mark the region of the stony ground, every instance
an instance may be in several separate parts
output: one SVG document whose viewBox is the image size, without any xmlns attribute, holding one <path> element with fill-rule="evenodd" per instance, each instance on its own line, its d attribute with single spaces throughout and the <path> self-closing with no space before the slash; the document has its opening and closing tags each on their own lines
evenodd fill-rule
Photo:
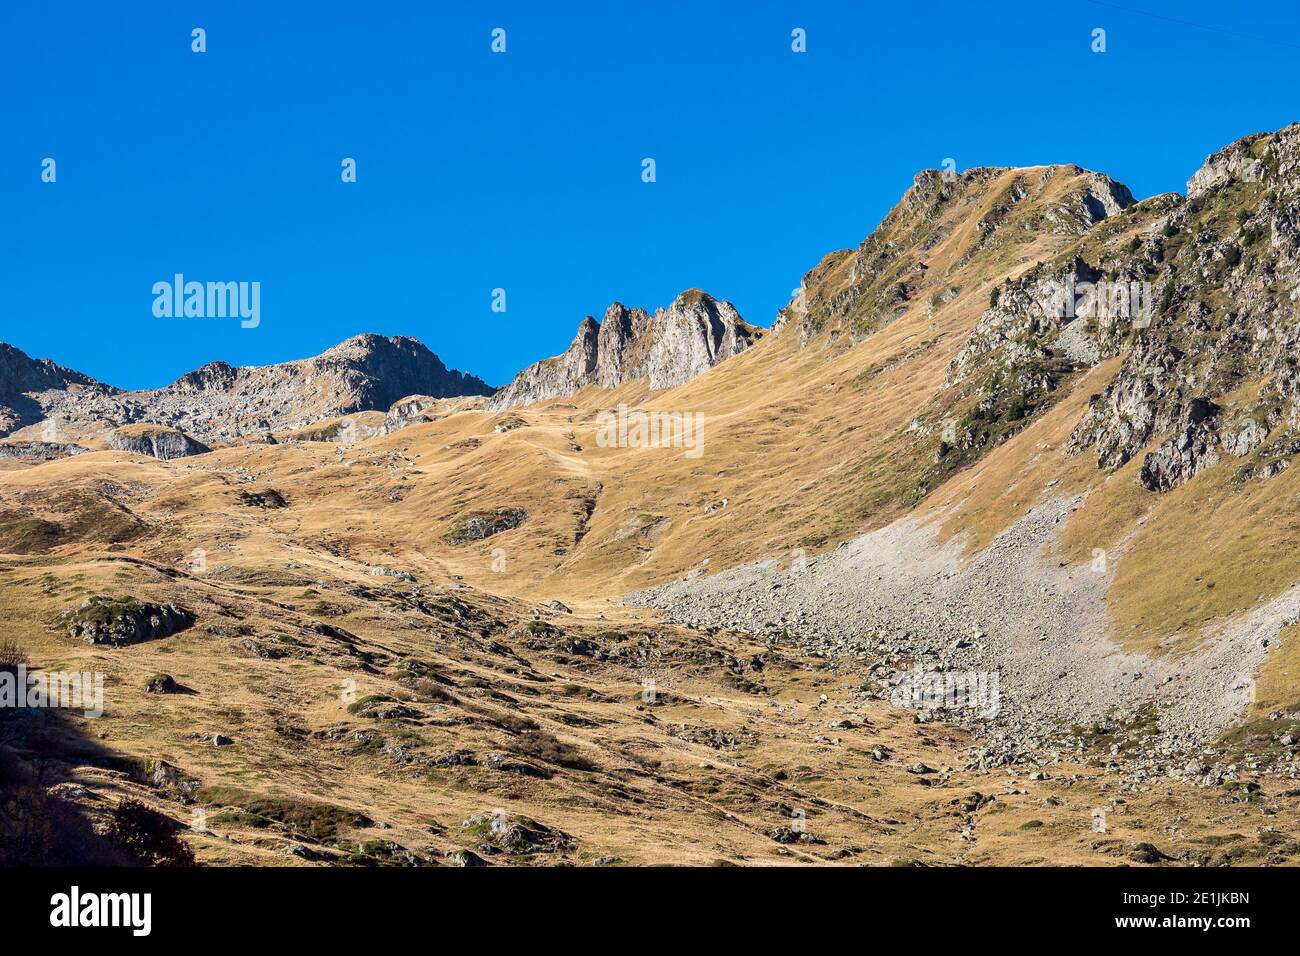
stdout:
<svg viewBox="0 0 1300 956">
<path fill-rule="evenodd" d="M 1251 699 L 1253 675 L 1280 631 L 1300 617 L 1300 588 L 1294 588 L 1253 611 L 1221 625 L 1191 653 L 1151 655 L 1123 651 L 1115 642 L 1104 596 L 1120 552 L 1080 565 L 1055 559 L 1057 528 L 1081 502 L 1081 497 L 1045 499 L 973 557 L 962 558 L 957 540 L 939 546 L 936 525 L 906 520 L 855 539 L 826 554 L 781 565 L 771 561 L 743 566 L 712 577 L 695 577 L 629 596 L 629 604 L 663 609 L 670 620 L 698 628 L 720 627 L 773 636 L 826 654 L 848 656 L 875 664 L 872 693 L 889 698 L 911 671 L 995 673 L 999 694 L 994 713 L 970 700 L 930 710 L 929 716 L 962 722 L 975 729 L 981 743 L 970 755 L 975 766 L 989 766 L 1078 752 L 1082 728 L 1147 712 L 1153 719 L 1136 772 L 1202 775 L 1201 756 L 1213 756 L 1212 744 L 1245 710 Z M 1298 775 L 1294 753 L 1276 772 Z"/>
</svg>

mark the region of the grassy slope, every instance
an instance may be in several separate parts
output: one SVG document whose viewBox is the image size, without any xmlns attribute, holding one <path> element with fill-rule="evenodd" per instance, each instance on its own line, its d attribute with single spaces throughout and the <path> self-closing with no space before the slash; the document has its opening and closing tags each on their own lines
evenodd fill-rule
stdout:
<svg viewBox="0 0 1300 956">
<path fill-rule="evenodd" d="M 1165 822 L 1187 811 L 1184 831 L 1206 846 L 1251 826 L 1241 806 L 1165 804 L 1155 795 L 1134 795 L 1107 838 L 1091 833 L 1091 808 L 1107 803 L 1102 776 L 1086 768 L 1076 787 L 1019 780 L 980 815 L 971 841 L 951 803 L 990 781 L 957 773 L 935 791 L 903 772 L 908 762 L 954 765 L 960 738 L 933 726 L 912 726 L 879 704 L 853 707 L 851 689 L 861 676 L 814 661 L 774 660 L 763 679 L 770 696 L 739 691 L 724 665 L 684 665 L 720 641 L 656 627 L 683 651 L 672 672 L 686 700 L 650 715 L 637 709 L 639 678 L 633 668 L 593 662 L 520 631 L 539 601 L 560 597 L 579 613 L 564 629 L 589 636 L 647 626 L 615 606 L 624 592 L 706 567 L 821 548 L 905 512 L 931 449 L 906 430 L 918 413 L 931 414 L 946 368 L 987 305 L 990 286 L 1067 246 L 1064 236 L 992 246 L 963 265 L 974 240 L 968 220 L 954 221 L 904 314 L 857 345 L 800 349 L 792 334 L 777 335 L 683 387 L 651 395 L 641 383 L 513 411 L 527 426 L 498 434 L 500 417 L 472 409 L 347 448 L 319 443 L 237 447 L 167 464 L 105 452 L 0 472 L 0 505 L 76 532 L 52 554 L 3 557 L 0 609 L 42 666 L 107 670 L 112 703 L 107 718 L 84 729 L 107 734 L 106 745 L 137 758 L 166 757 L 212 785 L 357 807 L 391 823 L 402 845 L 467 846 L 458 821 L 499 804 L 582 836 L 578 860 L 609 854 L 636 861 L 788 860 L 764 834 L 807 803 L 811 830 L 832 841 L 813 856 L 859 847 L 843 859 L 883 862 L 902 856 L 1003 863 L 1121 860 L 1125 839 L 1157 839 Z M 1119 637 L 1141 644 L 1251 606 L 1296 578 L 1292 474 L 1241 488 L 1223 465 L 1166 497 L 1143 492 L 1130 465 L 1110 478 L 1060 449 L 1088 399 L 1115 370 L 1113 361 L 1072 382 L 1052 408 L 931 494 L 920 510 L 976 549 L 1013 521 L 1047 488 L 1092 493 L 1062 535 L 1063 560 L 1088 561 L 1095 547 L 1122 554 L 1110 601 Z M 348 714 L 338 687 L 356 679 L 359 692 L 412 696 L 395 669 L 404 657 L 422 658 L 454 681 L 455 706 L 412 697 L 435 721 L 379 729 L 430 754 L 467 746 L 480 754 L 519 746 L 501 715 L 524 716 L 587 757 L 596 771 L 558 767 L 551 782 L 530 781 L 479 768 L 457 768 L 409 781 L 381 756 L 319 735 L 336 725 L 365 730 L 374 723 Z M 73 643 L 50 627 L 54 614 L 92 593 L 122 593 L 194 606 L 201 626 L 162 641 L 114 652 Z M 439 595 L 457 593 L 503 622 L 492 632 L 505 654 L 354 591 L 389 583 L 368 573 L 376 564 L 408 571 Z M 693 461 L 672 450 L 598 448 L 594 415 L 619 403 L 706 414 L 706 455 Z M 443 539 L 459 516 L 504 507 L 526 508 L 524 525 L 477 543 L 449 546 Z M 194 837 L 207 860 L 283 860 L 267 832 L 234 828 L 232 841 Z M 1260 674 L 1260 706 L 1296 698 L 1293 634 Z M 674 724 L 755 733 L 759 743 L 725 755 L 673 735 Z M 203 627 L 240 622 L 257 641 L 301 640 L 289 658 L 269 662 Z M 302 628 L 319 618 L 358 634 L 374 669 Z M 176 698 L 145 695 L 144 680 L 165 671 L 199 693 Z M 278 489 L 289 506 L 264 509 L 238 504 L 239 490 Z M 848 712 L 868 719 L 865 729 L 829 732 L 826 723 Z M 235 750 L 215 749 L 206 741 L 217 729 L 237 737 Z M 195 547 L 207 552 L 207 573 L 184 573 Z M 932 295 L 956 285 L 958 299 L 931 312 Z M 869 758 L 874 742 L 898 751 L 884 766 Z M 833 290 L 849 266 L 845 256 L 824 281 Z M 997 180 L 980 201 L 993 203 L 1007 185 Z"/>
</svg>

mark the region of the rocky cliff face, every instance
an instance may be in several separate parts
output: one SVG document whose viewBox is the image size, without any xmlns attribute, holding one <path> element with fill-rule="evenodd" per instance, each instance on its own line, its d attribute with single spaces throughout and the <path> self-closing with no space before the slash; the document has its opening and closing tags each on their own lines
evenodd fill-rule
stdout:
<svg viewBox="0 0 1300 956">
<path fill-rule="evenodd" d="M 1069 377 L 1113 356 L 1123 358 L 1118 372 L 1091 405 L 1069 439 L 1072 451 L 1093 453 L 1100 468 L 1112 471 L 1141 455 L 1140 481 L 1150 490 L 1166 492 L 1228 457 L 1241 459 L 1238 476 L 1266 478 L 1286 468 L 1300 447 L 1300 329 L 1295 305 L 1300 298 L 1300 124 L 1275 133 L 1248 136 L 1211 156 L 1189 181 L 1187 195 L 1167 194 L 1127 207 L 1090 228 L 1066 250 L 993 289 L 988 309 L 950 367 L 946 384 L 979 398 L 976 407 L 958 422 L 950 444 L 964 452 L 989 438 L 989 422 L 1024 419 L 1050 403 L 1052 393 Z"/>
<path fill-rule="evenodd" d="M 387 410 L 382 427 L 382 433 L 389 434 L 412 425 L 433 422 L 454 413 L 482 407 L 482 398 L 478 396 L 460 396 L 441 398 L 425 395 L 410 395 L 398 400 Z"/>
<path fill-rule="evenodd" d="M 89 449 L 75 444 L 37 441 L 25 442 L 0 442 L 0 461 L 13 460 L 37 462 L 45 462 L 84 453 Z"/>
<path fill-rule="evenodd" d="M 127 426 L 111 430 L 106 439 L 109 448 L 141 454 L 163 460 L 168 460 L 205 453 L 211 450 L 176 429 L 148 424 Z"/>
<path fill-rule="evenodd" d="M 1227 455 L 1241 459 L 1240 476 L 1267 478 L 1288 466 L 1300 444 L 1300 331 L 1296 304 L 1300 297 L 1300 123 L 1274 133 L 1248 136 L 1211 155 L 1189 181 L 1186 199 L 1178 199 L 1136 239 L 1116 254 L 1115 269 L 1145 276 L 1156 289 L 1153 321 L 1126 350 L 1121 371 L 1090 409 L 1072 437 L 1074 448 L 1093 450 L 1101 467 L 1117 468 L 1154 442 L 1158 446 L 1143 457 L 1142 482 L 1153 491 L 1174 488 Z"/>
<path fill-rule="evenodd" d="M 719 301 L 699 290 L 689 290 L 680 294 L 668 309 L 659 309 L 653 314 L 615 302 L 607 310 L 601 323 L 590 317 L 583 319 L 574 340 L 564 354 L 531 365 L 486 403 L 495 411 L 569 395 L 588 385 L 611 389 L 632 380 L 646 379 L 653 390 L 681 385 L 749 347 L 763 335 L 763 331 L 745 322 L 728 301 Z"/>
<path fill-rule="evenodd" d="M 978 296 L 981 314 L 951 361 L 941 389 L 922 407 L 912 425 L 912 440 L 934 464 L 920 476 L 919 489 L 933 488 L 1049 408 L 1081 375 L 1107 359 L 1120 359 L 1119 370 L 1095 396 L 1068 441 L 1070 451 L 1094 455 L 1099 468 L 1111 471 L 1137 459 L 1141 484 L 1155 492 L 1171 490 L 1225 459 L 1239 459 L 1238 478 L 1268 478 L 1289 466 L 1300 446 L 1300 125 L 1249 136 L 1211 155 L 1187 183 L 1187 195 L 1165 194 L 1135 204 L 1125 186 L 1074 166 L 974 170 L 947 178 L 931 171 L 921 173 L 898 205 L 857 249 L 833 252 L 804 277 L 798 296 L 780 314 L 774 333 L 797 336 L 802 348 L 847 349 L 907 314 L 925 310 L 932 316 L 958 297 Z"/>
<path fill-rule="evenodd" d="M 848 348 L 901 317 L 925 290 L 934 285 L 934 260 L 942 256 L 945 273 L 955 274 L 978 259 L 992 266 L 1018 252 L 1036 236 L 1083 236 L 1097 223 L 1126 209 L 1134 200 L 1126 187 L 1105 176 L 1073 165 L 1023 168 L 979 167 L 957 174 L 925 169 L 879 226 L 855 249 L 830 252 L 802 280 L 794 298 L 779 314 L 772 332 L 797 335 L 801 346 Z M 931 310 L 949 303 L 964 290 L 952 284 L 929 300 Z"/>
<path fill-rule="evenodd" d="M 348 340 L 313 358 L 261 367 L 234 367 L 218 361 L 186 374 L 161 390 L 124 392 L 44 361 L 33 360 L 11 346 L 0 346 L 0 435 L 45 420 L 84 425 L 103 422 L 118 426 L 144 422 L 176 428 L 207 442 L 301 427 L 321 419 L 367 410 L 386 410 L 399 399 L 416 393 L 436 397 L 491 394 L 492 389 L 477 377 L 446 368 L 439 358 L 415 339 L 364 334 Z"/>
<path fill-rule="evenodd" d="M 111 404 L 120 391 L 88 377 L 57 365 L 48 359 L 33 360 L 20 350 L 0 342 L 0 436 L 45 419 L 44 409 L 65 395 L 76 394 L 88 402 L 103 401 Z"/>
</svg>

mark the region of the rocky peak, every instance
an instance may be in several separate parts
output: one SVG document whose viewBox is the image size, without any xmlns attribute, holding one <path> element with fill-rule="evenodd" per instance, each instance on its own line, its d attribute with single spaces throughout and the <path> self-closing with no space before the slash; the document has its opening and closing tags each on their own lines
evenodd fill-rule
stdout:
<svg viewBox="0 0 1300 956">
<path fill-rule="evenodd" d="M 23 393 L 65 388 L 73 384 L 89 387 L 109 388 L 89 377 L 58 365 L 48 359 L 33 359 L 21 350 L 5 343 L 0 343 L 0 396 L 6 397 Z"/>
<path fill-rule="evenodd" d="M 434 353 L 416 339 L 365 334 L 347 339 L 313 358 L 266 366 L 234 368 L 225 363 L 211 363 L 151 395 L 151 403 L 163 416 L 161 423 L 179 427 L 206 440 L 235 437 L 241 434 L 299 427 L 321 419 L 367 410 L 387 410 L 400 399 L 415 393 L 435 397 L 490 394 L 492 389 L 475 376 L 448 369 Z"/>
<path fill-rule="evenodd" d="M 498 410 L 569 395 L 589 385 L 612 389 L 632 380 L 646 379 L 653 390 L 681 385 L 752 345 L 764 332 L 744 321 L 729 302 L 721 301 L 700 290 L 692 288 L 680 294 L 667 309 L 659 308 L 653 314 L 615 302 L 606 309 L 601 323 L 589 316 L 581 322 L 574 340 L 563 354 L 537 363 L 522 371 L 510 384 L 486 401 L 489 408 Z"/>
<path fill-rule="evenodd" d="M 205 365 L 198 369 L 184 374 L 170 387 L 177 392 L 196 392 L 214 388 L 229 389 L 238 378 L 237 370 L 226 362 L 216 361 Z"/>
<path fill-rule="evenodd" d="M 57 396 L 74 391 L 85 395 L 111 396 L 119 391 L 89 377 L 58 365 L 48 359 L 32 359 L 19 348 L 0 342 L 0 436 L 46 419 L 45 406 Z"/>
<path fill-rule="evenodd" d="M 657 310 L 649 323 L 651 341 L 644 367 L 625 365 L 625 376 L 632 378 L 648 377 L 651 388 L 658 389 L 680 385 L 702 374 L 723 360 L 742 351 L 762 335 L 761 331 L 745 323 L 730 302 L 717 300 L 699 289 L 690 289 L 680 294 L 667 310 Z"/>
<path fill-rule="evenodd" d="M 1211 154 L 1187 182 L 1187 199 L 1200 200 L 1235 183 L 1265 182 L 1270 185 L 1294 188 L 1299 179 L 1297 172 L 1300 167 L 1300 123 L 1293 123 L 1277 132 L 1248 135 Z"/>
<path fill-rule="evenodd" d="M 851 346 L 901 317 L 918 298 L 942 295 L 955 287 L 956 275 L 967 266 L 1006 257 L 1045 233 L 1070 237 L 1085 235 L 1092 227 L 1133 204 L 1128 188 L 1104 175 L 1071 165 L 1020 168 L 979 167 L 960 172 L 923 169 L 884 220 L 856 249 L 832 252 L 804 277 L 792 301 L 779 313 L 774 332 L 794 328 L 803 348 L 816 340 L 827 346 Z"/>
<path fill-rule="evenodd" d="M 358 408 L 342 410 L 386 409 L 402 397 L 415 393 L 439 397 L 491 394 L 492 388 L 475 376 L 447 368 L 441 360 L 420 341 L 406 336 L 387 338 L 373 334 L 364 334 L 349 339 L 306 361 L 304 370 L 314 376 L 331 373 L 341 376 L 357 391 Z"/>
<path fill-rule="evenodd" d="M 602 388 L 615 388 L 623 381 L 623 367 L 636 361 L 628 354 L 635 350 L 638 344 L 646 341 L 646 331 L 651 317 L 645 310 L 637 308 L 630 309 L 620 303 L 616 302 L 609 306 L 598 326 L 598 335 L 595 341 L 594 365 L 597 385 Z M 587 322 L 595 322 L 588 317 Z"/>
<path fill-rule="evenodd" d="M 206 453 L 210 449 L 176 429 L 153 425 L 132 425 L 114 429 L 106 435 L 106 442 L 110 448 L 148 456 L 162 460 L 168 460 Z"/>
<path fill-rule="evenodd" d="M 218 360 L 186 374 L 164 388 L 126 393 L 47 362 L 34 362 L 11 346 L 0 346 L 0 434 L 50 418 L 91 428 L 103 421 L 115 426 L 144 422 L 175 428 L 206 442 L 303 427 L 311 422 L 364 410 L 388 410 L 398 399 L 415 394 L 439 397 L 491 394 L 492 388 L 476 377 L 449 368 L 417 339 L 364 334 L 348 339 L 312 358 L 265 366 L 235 367 Z"/>
</svg>

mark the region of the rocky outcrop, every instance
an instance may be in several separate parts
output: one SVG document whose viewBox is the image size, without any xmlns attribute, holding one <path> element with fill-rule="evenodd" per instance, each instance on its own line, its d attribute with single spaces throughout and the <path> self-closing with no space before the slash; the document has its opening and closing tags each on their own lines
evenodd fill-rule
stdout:
<svg viewBox="0 0 1300 956">
<path fill-rule="evenodd" d="M 1098 223 L 1119 214 L 1134 202 L 1127 188 L 1106 176 L 1070 165 L 1023 168 L 979 167 L 959 173 L 924 169 L 882 223 L 855 249 L 832 252 L 804 277 L 792 300 L 778 315 L 773 333 L 797 335 L 802 348 L 814 343 L 837 348 L 849 347 L 900 318 L 918 301 L 927 282 L 932 250 L 949 239 L 954 247 L 949 269 L 959 269 L 984 254 L 995 260 L 1001 254 L 1010 255 L 1042 235 L 1084 236 Z M 960 290 L 947 289 L 937 301 L 947 305 Z"/>
<path fill-rule="evenodd" d="M 33 359 L 11 345 L 0 343 L 0 437 L 23 427 L 38 423 L 48 418 L 47 410 L 74 393 L 86 405 L 103 405 L 107 407 L 123 407 L 119 401 L 120 391 L 82 374 L 62 367 L 47 359 Z"/>
<path fill-rule="evenodd" d="M 976 327 L 949 366 L 944 387 L 951 387 L 968 380 L 994 357 L 1005 367 L 1022 368 L 1051 357 L 1053 353 L 1048 346 L 1053 334 L 1066 325 L 1086 320 L 1092 316 L 1073 314 L 1074 290 L 1084 284 L 1096 282 L 1102 275 L 1100 271 L 1075 255 L 1061 265 L 1037 267 L 1018 280 L 994 290 L 990 307 L 983 313 Z"/>
<path fill-rule="evenodd" d="M 63 616 L 60 622 L 70 636 L 90 644 L 118 647 L 165 637 L 190 627 L 195 622 L 195 616 L 186 609 L 171 604 L 163 605 L 144 603 L 134 599 L 119 599 L 97 596 L 88 599 L 76 608 Z"/>
<path fill-rule="evenodd" d="M 527 517 L 527 511 L 520 507 L 502 507 L 491 511 L 467 513 L 459 516 L 453 520 L 450 531 L 446 534 L 444 540 L 453 545 L 481 540 L 522 525 Z"/>
<path fill-rule="evenodd" d="M 250 507 L 255 507 L 265 509 L 281 509 L 287 507 L 288 503 L 284 496 L 277 490 L 272 487 L 261 491 L 252 491 L 242 490 L 236 493 L 235 498 L 240 504 Z"/>
<path fill-rule="evenodd" d="M 763 331 L 745 322 L 731 304 L 694 289 L 681 293 L 668 309 L 659 309 L 653 314 L 615 302 L 606 311 L 601 323 L 589 316 L 583 320 L 572 343 L 563 354 L 535 364 L 524 370 L 507 386 L 486 401 L 487 408 L 497 411 L 573 394 L 589 385 L 610 389 L 635 380 L 646 379 L 653 390 L 682 385 L 747 348 L 763 336 Z"/>
<path fill-rule="evenodd" d="M 1234 183 L 1257 181 L 1268 172 L 1263 154 L 1267 151 L 1271 137 L 1287 135 L 1289 129 L 1294 138 L 1295 124 L 1277 134 L 1259 133 L 1244 137 L 1208 156 L 1202 165 L 1187 182 L 1187 199 L 1198 200 Z"/>
<path fill-rule="evenodd" d="M 193 801 L 197 795 L 200 784 L 199 780 L 176 766 L 162 759 L 151 759 L 145 766 L 145 781 L 152 787 L 186 803 Z M 166 675 L 156 675 L 156 677 L 171 679 Z M 164 691 L 171 694 L 178 690 Z"/>
<path fill-rule="evenodd" d="M 24 460 L 38 462 L 44 462 L 85 453 L 88 449 L 77 444 L 37 441 L 0 443 L 0 460 Z"/>
<path fill-rule="evenodd" d="M 384 433 L 391 433 L 413 424 L 435 420 L 431 411 L 439 406 L 439 399 L 425 395 L 411 395 L 403 398 L 394 403 L 385 414 Z"/>
<path fill-rule="evenodd" d="M 1276 132 L 1248 136 L 1211 155 L 1189 181 L 1187 199 L 1175 204 L 1117 258 L 1117 266 L 1142 271 L 1157 293 L 1153 321 L 1127 349 L 1119 372 L 1092 404 L 1069 440 L 1074 451 L 1093 450 L 1101 467 L 1116 468 L 1142 452 L 1141 482 L 1151 490 L 1164 491 L 1180 485 L 1228 455 L 1249 460 L 1240 469 L 1244 476 L 1268 478 L 1287 468 L 1300 428 L 1300 331 L 1294 316 L 1300 288 L 1300 123 Z M 1255 382 L 1257 394 L 1228 413 L 1227 397 Z"/>
<path fill-rule="evenodd" d="M 105 439 L 111 449 L 150 456 L 162 460 L 168 460 L 206 453 L 212 450 L 177 429 L 148 425 L 144 426 L 129 426 L 112 430 Z"/>
<path fill-rule="evenodd" d="M 1219 461 L 1219 456 L 1216 447 L 1220 441 L 1213 421 L 1220 409 L 1207 399 L 1194 399 L 1184 414 L 1186 422 L 1176 435 L 1144 458 L 1140 473 L 1140 481 L 1149 490 L 1166 491 L 1178 486 Z"/>
<path fill-rule="evenodd" d="M 184 375 L 163 389 L 129 392 L 115 389 L 44 360 L 33 360 L 11 346 L 0 345 L 0 435 L 47 419 L 90 428 L 102 421 L 118 426 L 147 422 L 181 430 L 206 443 L 299 428 L 321 420 L 368 410 L 386 411 L 397 401 L 412 394 L 436 397 L 491 394 L 493 389 L 477 377 L 447 368 L 438 357 L 416 339 L 365 334 L 349 339 L 313 358 L 260 367 L 235 367 L 223 362 L 211 363 Z"/>
</svg>

